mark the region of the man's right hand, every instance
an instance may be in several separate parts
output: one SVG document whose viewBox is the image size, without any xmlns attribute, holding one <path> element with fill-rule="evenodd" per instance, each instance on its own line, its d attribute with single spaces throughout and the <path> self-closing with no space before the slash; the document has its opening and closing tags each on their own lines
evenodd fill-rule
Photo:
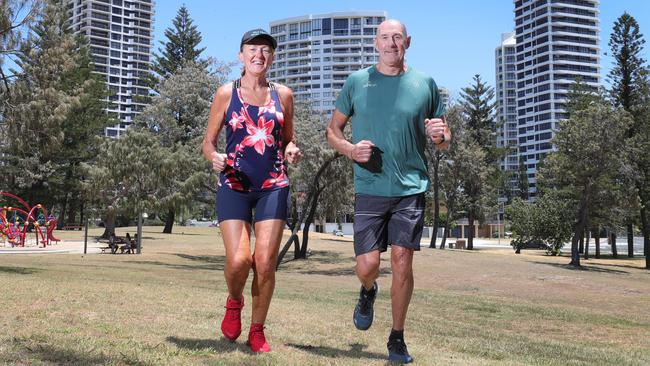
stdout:
<svg viewBox="0 0 650 366">
<path fill-rule="evenodd" d="M 349 154 L 349 158 L 359 163 L 364 163 L 369 161 L 372 155 L 372 149 L 375 145 L 370 141 L 366 140 L 362 140 L 355 144 L 352 148 Z"/>
<path fill-rule="evenodd" d="M 217 172 L 221 172 L 225 169 L 226 165 L 227 154 L 219 153 L 215 151 L 211 155 L 212 159 L 212 163 L 213 169 Z"/>
</svg>

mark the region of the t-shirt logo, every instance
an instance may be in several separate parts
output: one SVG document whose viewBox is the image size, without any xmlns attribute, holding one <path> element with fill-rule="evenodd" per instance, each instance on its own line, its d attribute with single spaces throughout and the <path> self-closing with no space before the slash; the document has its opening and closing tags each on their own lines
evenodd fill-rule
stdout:
<svg viewBox="0 0 650 366">
<path fill-rule="evenodd" d="M 367 82 L 363 85 L 363 89 L 364 88 L 376 87 L 377 85 L 376 83 Z"/>
</svg>

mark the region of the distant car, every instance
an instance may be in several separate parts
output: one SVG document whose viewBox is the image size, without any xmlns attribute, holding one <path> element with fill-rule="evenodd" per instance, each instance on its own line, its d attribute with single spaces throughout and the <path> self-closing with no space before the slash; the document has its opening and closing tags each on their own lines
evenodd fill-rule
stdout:
<svg viewBox="0 0 650 366">
<path fill-rule="evenodd" d="M 187 226 L 196 226 L 198 222 L 196 219 L 191 219 L 187 221 Z"/>
<path fill-rule="evenodd" d="M 512 237 L 512 233 L 511 231 L 507 231 L 504 233 L 506 238 L 510 238 Z"/>
<path fill-rule="evenodd" d="M 219 227 L 219 225 L 218 220 L 213 220 L 209 226 L 212 227 Z"/>
<path fill-rule="evenodd" d="M 340 237 L 344 236 L 343 232 L 340 230 L 336 229 L 332 231 L 333 235 L 338 236 L 342 236 Z"/>
</svg>

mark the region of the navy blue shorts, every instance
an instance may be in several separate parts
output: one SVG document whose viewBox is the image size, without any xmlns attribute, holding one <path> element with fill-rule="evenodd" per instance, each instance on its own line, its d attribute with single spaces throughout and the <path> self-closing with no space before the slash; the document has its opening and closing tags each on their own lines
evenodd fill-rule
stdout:
<svg viewBox="0 0 650 366">
<path fill-rule="evenodd" d="M 253 223 L 253 213 L 254 211 L 255 222 L 274 219 L 287 220 L 289 204 L 290 188 L 288 187 L 265 191 L 243 192 L 234 190 L 222 184 L 217 191 L 217 213 L 219 222 L 227 220 L 241 220 Z"/>
<path fill-rule="evenodd" d="M 394 245 L 420 251 L 420 242 L 423 230 L 424 219 L 425 199 L 424 193 L 402 197 L 387 197 L 358 194 L 355 197 L 354 236 L 354 248 L 356 256 L 376 250 L 382 252 L 386 251 L 388 245 Z"/>
</svg>

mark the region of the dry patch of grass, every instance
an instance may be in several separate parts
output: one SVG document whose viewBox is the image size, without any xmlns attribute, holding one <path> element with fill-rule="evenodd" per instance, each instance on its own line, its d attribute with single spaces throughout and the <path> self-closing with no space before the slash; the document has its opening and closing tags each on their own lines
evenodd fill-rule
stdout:
<svg viewBox="0 0 650 366">
<path fill-rule="evenodd" d="M 308 261 L 292 261 L 282 265 L 267 325 L 267 335 L 274 352 L 263 355 L 250 355 L 243 335 L 237 343 L 227 342 L 217 333 L 227 289 L 223 277 L 224 254 L 218 229 L 177 227 L 173 235 L 163 235 L 154 227 L 144 229 L 143 255 L 78 254 L 0 255 L 0 310 L 0 364 L 149 365 L 384 365 L 386 354 L 385 343 L 390 327 L 390 270 L 386 254 L 383 262 L 375 324 L 368 332 L 357 331 L 350 321 L 359 286 L 354 273 L 351 241 L 329 235 L 313 234 L 310 243 L 312 255 Z M 406 339 L 418 365 L 649 365 L 650 361 L 650 272 L 636 267 L 641 260 L 589 260 L 581 271 L 565 266 L 569 259 L 548 257 L 531 251 L 519 256 L 511 252 L 436 250 L 423 248 L 415 257 L 416 286 L 407 323 Z M 82 240 L 82 232 L 67 232 L 60 235 L 66 240 Z M 250 321 L 250 300 L 243 315 L 244 325 Z M 135 232 L 131 229 L 118 229 L 118 235 Z"/>
</svg>

